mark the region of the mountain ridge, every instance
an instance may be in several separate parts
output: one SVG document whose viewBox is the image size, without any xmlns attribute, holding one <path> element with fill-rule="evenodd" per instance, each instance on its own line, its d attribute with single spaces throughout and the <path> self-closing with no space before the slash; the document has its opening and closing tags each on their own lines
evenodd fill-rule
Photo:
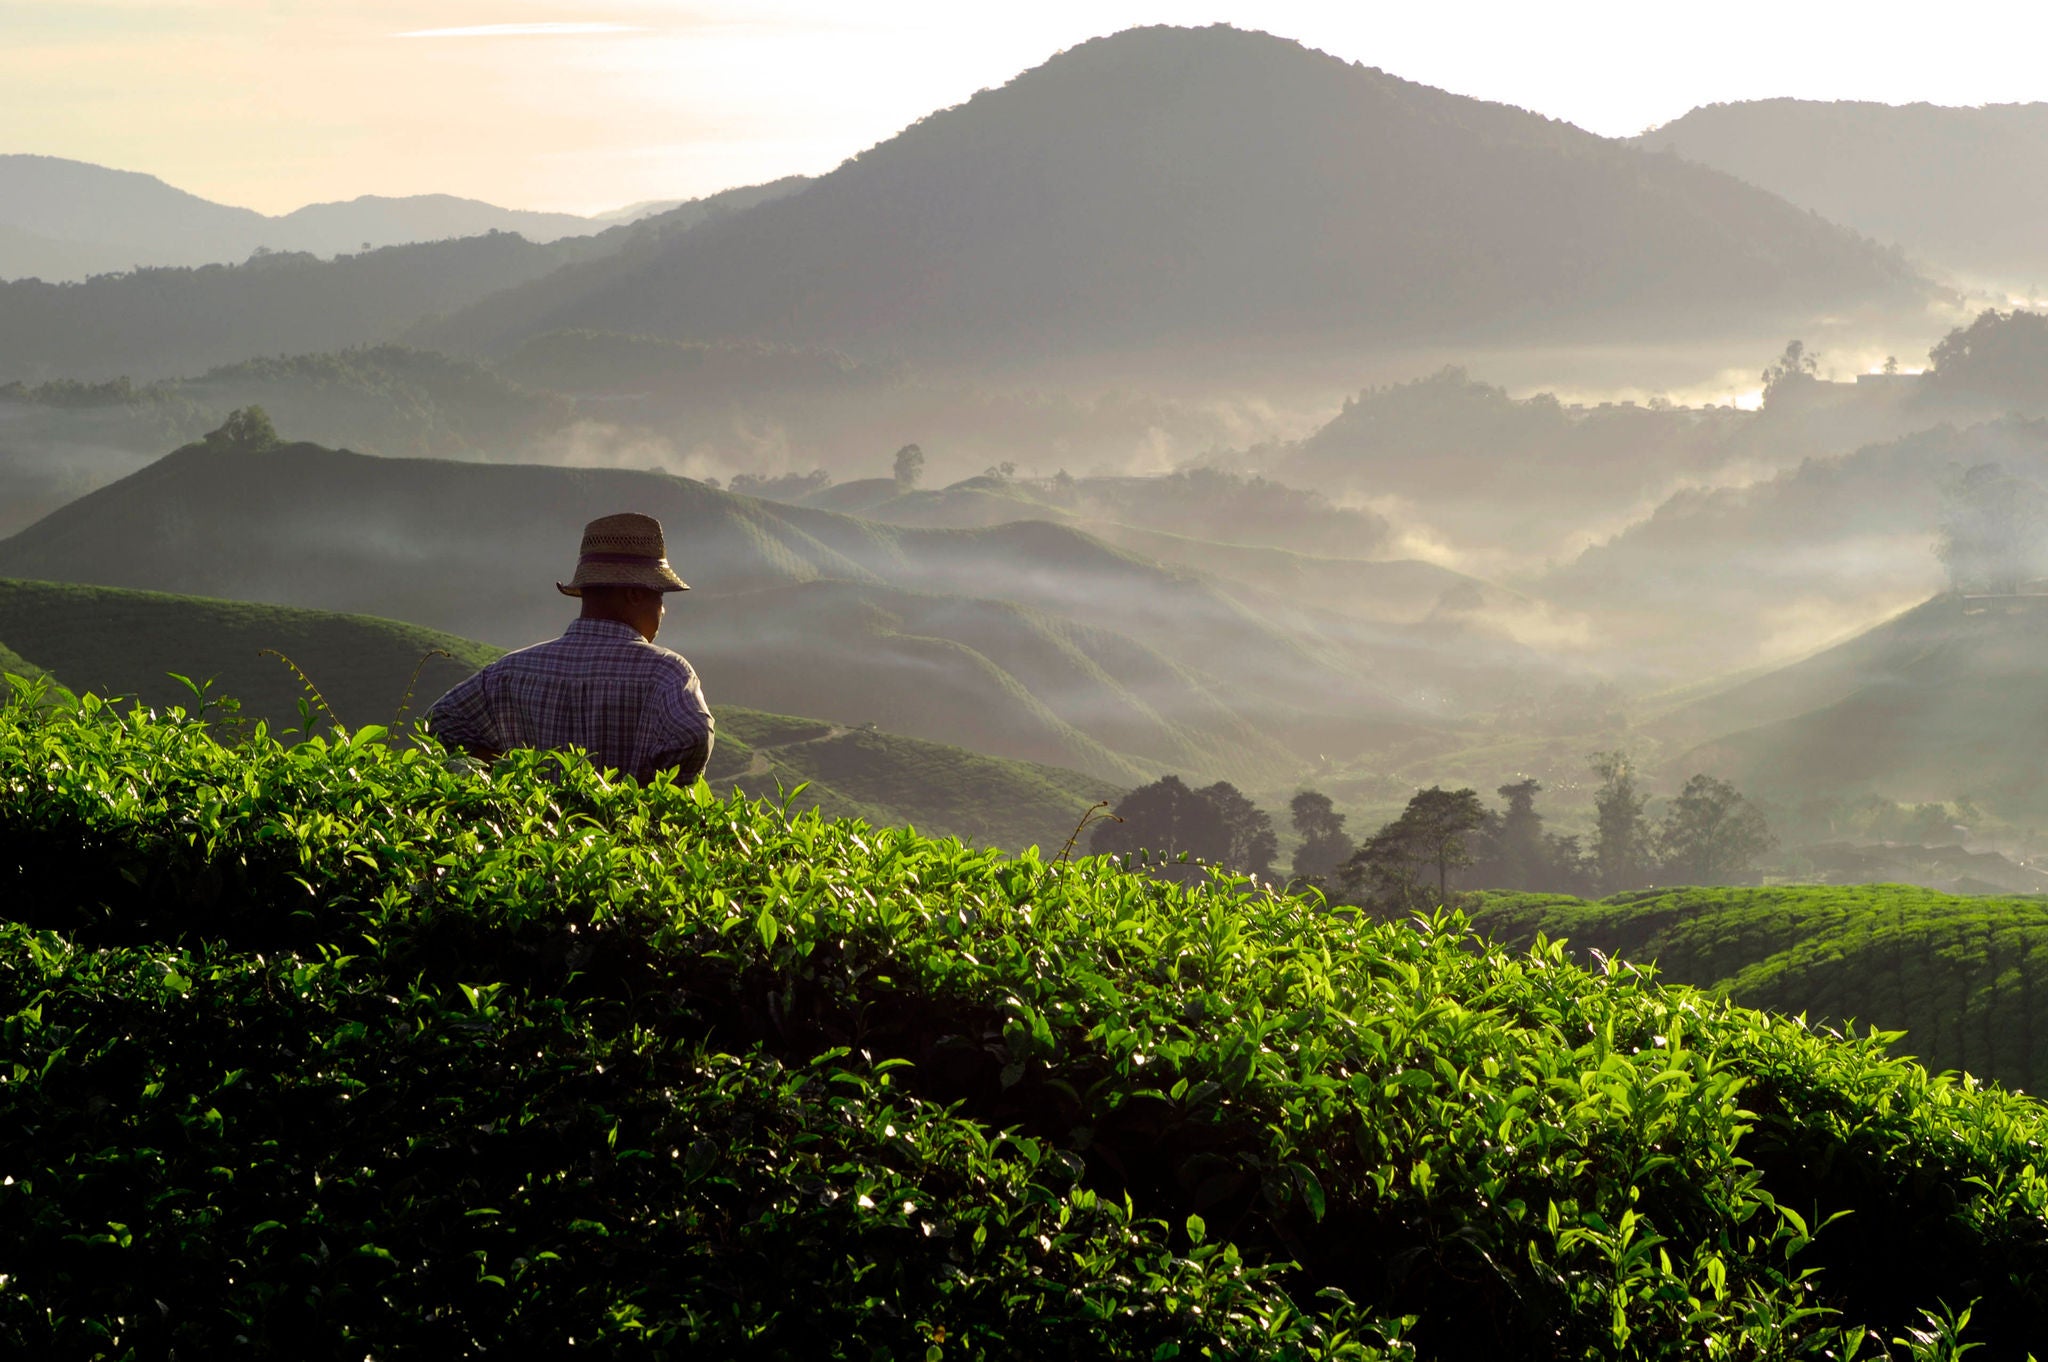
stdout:
<svg viewBox="0 0 2048 1362">
<path fill-rule="evenodd" d="M 1843 305 L 1918 291 L 1908 271 L 1871 244 L 1721 173 L 1627 147 L 1539 116 L 1430 89 L 1263 34 L 1219 27 L 1135 29 L 1083 43 L 958 106 L 932 114 L 804 187 L 647 259 L 590 266 L 571 296 L 531 289 L 524 311 L 506 298 L 432 329 L 433 343 L 501 350 L 536 332 L 573 326 L 674 337 L 842 345 L 856 352 L 954 357 L 960 349 L 1015 355 L 1141 346 L 1198 336 L 1413 336 L 1571 330 L 1576 319 L 1713 314 Z"/>
</svg>

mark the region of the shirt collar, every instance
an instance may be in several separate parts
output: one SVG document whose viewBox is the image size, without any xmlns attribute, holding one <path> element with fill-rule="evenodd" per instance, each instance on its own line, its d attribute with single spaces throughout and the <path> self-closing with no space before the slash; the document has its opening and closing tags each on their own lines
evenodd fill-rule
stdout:
<svg viewBox="0 0 2048 1362">
<path fill-rule="evenodd" d="M 572 620 L 562 637 L 581 637 L 625 640 L 644 642 L 644 638 L 637 629 L 620 621 L 582 618 Z"/>
</svg>

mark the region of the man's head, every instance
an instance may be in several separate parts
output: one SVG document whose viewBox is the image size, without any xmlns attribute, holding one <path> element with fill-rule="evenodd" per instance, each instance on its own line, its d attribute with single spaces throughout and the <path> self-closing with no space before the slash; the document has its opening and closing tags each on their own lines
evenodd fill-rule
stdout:
<svg viewBox="0 0 2048 1362">
<path fill-rule="evenodd" d="M 590 521 L 584 531 L 576 571 L 569 582 L 556 584 L 562 594 L 584 597 L 583 618 L 613 619 L 631 625 L 651 642 L 661 623 L 664 593 L 690 589 L 669 566 L 661 525 L 652 517 L 634 513 L 621 513 Z"/>
<path fill-rule="evenodd" d="M 581 589 L 581 618 L 618 621 L 635 629 L 651 643 L 658 633 L 665 611 L 664 593 L 651 588 L 634 586 L 594 584 Z"/>
</svg>

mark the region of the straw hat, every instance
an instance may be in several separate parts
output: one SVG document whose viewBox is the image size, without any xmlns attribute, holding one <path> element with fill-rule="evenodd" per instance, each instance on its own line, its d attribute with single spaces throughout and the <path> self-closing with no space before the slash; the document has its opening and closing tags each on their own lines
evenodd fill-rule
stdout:
<svg viewBox="0 0 2048 1362">
<path fill-rule="evenodd" d="M 576 571 L 568 583 L 557 582 L 558 591 L 570 596 L 581 596 L 583 587 L 598 585 L 640 586 L 667 593 L 690 589 L 669 565 L 660 523 L 652 517 L 635 513 L 623 513 L 602 517 L 587 523 L 582 539 Z"/>
</svg>

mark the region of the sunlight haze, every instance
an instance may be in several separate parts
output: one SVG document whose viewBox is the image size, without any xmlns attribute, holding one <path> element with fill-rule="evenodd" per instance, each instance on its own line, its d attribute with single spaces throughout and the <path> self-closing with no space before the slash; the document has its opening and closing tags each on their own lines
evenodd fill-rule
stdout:
<svg viewBox="0 0 2048 1362">
<path fill-rule="evenodd" d="M 989 8 L 900 0 L 854 7 L 826 3 L 638 0 L 372 0 L 343 6 L 246 0 L 6 0 L 0 10 L 0 151 L 53 155 L 148 173 L 201 196 L 270 213 L 366 194 L 453 193 L 518 208 L 594 213 L 640 200 L 684 198 L 793 173 L 821 173 L 932 111 L 958 103 L 1073 44 L 1135 25 L 1228 23 L 1275 33 L 1415 81 L 1561 118 L 1607 136 L 1630 136 L 1704 103 L 1775 96 L 1957 104 L 2040 100 L 2048 86 L 2038 54 L 2048 23 L 2040 12 L 1984 3 L 1946 6 L 1939 30 L 1907 5 L 1615 4 L 1162 3 L 1131 0 Z"/>
</svg>

